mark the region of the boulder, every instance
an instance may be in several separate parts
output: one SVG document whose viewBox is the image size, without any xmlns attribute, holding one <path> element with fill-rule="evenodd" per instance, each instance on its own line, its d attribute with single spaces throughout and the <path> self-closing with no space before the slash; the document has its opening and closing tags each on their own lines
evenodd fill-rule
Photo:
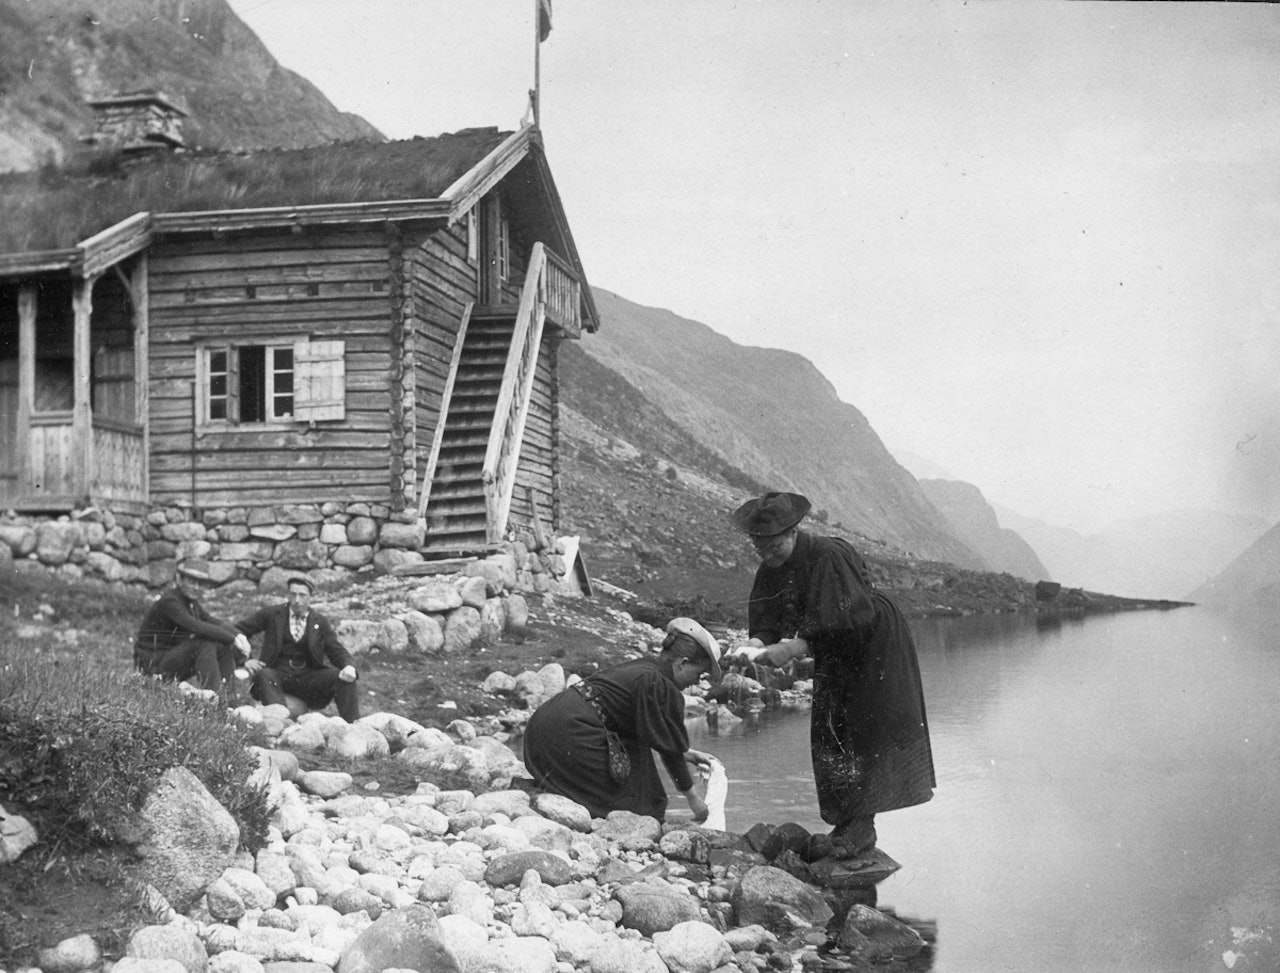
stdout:
<svg viewBox="0 0 1280 973">
<path fill-rule="evenodd" d="M 304 791 L 325 798 L 335 797 L 347 790 L 353 785 L 353 779 L 351 774 L 339 771 L 326 771 L 315 770 L 305 772 L 299 775 L 297 783 Z"/>
<path fill-rule="evenodd" d="M 729 961 L 732 956 L 732 950 L 720 932 L 710 925 L 701 921 L 681 922 L 668 931 L 654 934 L 653 940 L 658 952 L 671 973 L 708 973 Z"/>
<path fill-rule="evenodd" d="M 618 887 L 612 897 L 621 904 L 623 912 L 621 925 L 634 929 L 647 937 L 671 929 L 680 923 L 699 920 L 701 916 L 698 900 L 681 888 L 663 883 L 651 882 L 636 882 Z"/>
<path fill-rule="evenodd" d="M 555 886 L 563 885 L 573 879 L 572 867 L 565 858 L 547 851 L 529 850 L 500 855 L 492 860 L 486 868 L 484 877 L 487 884 L 496 888 L 519 884 L 527 871 L 534 870 L 544 884 Z"/>
<path fill-rule="evenodd" d="M 462 595 L 456 587 L 446 582 L 436 580 L 421 585 L 410 592 L 407 600 L 410 607 L 425 614 L 431 614 L 449 612 L 463 605 Z"/>
<path fill-rule="evenodd" d="M 536 795 L 533 799 L 533 808 L 542 816 L 578 832 L 589 832 L 591 828 L 591 818 L 589 810 L 584 806 L 562 795 L 544 793 Z"/>
<path fill-rule="evenodd" d="M 0 864 L 16 861 L 26 850 L 37 843 L 38 835 L 35 828 L 26 818 L 9 812 L 0 804 Z"/>
<path fill-rule="evenodd" d="M 143 960 L 171 960 L 181 964 L 186 973 L 205 973 L 208 960 L 208 955 L 204 945 L 193 930 L 177 924 L 145 926 L 136 930 L 129 938 L 125 951 L 125 956 Z"/>
<path fill-rule="evenodd" d="M 731 899 L 739 925 L 759 924 L 779 936 L 791 935 L 797 928 L 824 926 L 834 915 L 833 910 L 816 890 L 781 869 L 766 865 L 759 865 L 748 870 L 733 888 Z"/>
<path fill-rule="evenodd" d="M 326 751 L 336 756 L 352 759 L 378 758 L 390 755 L 391 749 L 386 737 L 374 727 L 361 723 L 342 723 L 333 727 L 326 737 Z"/>
<path fill-rule="evenodd" d="M 911 958 L 923 950 L 926 944 L 918 932 L 899 920 L 866 905 L 854 904 L 846 916 L 837 940 L 840 947 L 861 960 L 873 963 L 880 963 Z"/>
<path fill-rule="evenodd" d="M 134 874 L 141 882 L 152 885 L 178 910 L 186 909 L 230 864 L 240 840 L 239 829 L 231 815 L 217 802 L 194 774 L 184 767 L 173 767 L 164 773 L 154 791 L 146 799 L 137 819 L 146 837 L 134 848 L 140 860 L 133 868 Z"/>
<path fill-rule="evenodd" d="M 44 973 L 78 973 L 95 968 L 101 960 L 101 952 L 95 940 L 89 934 L 81 934 L 61 941 L 50 947 L 40 950 L 38 954 L 37 965 Z"/>
<path fill-rule="evenodd" d="M 434 912 L 427 906 L 415 904 L 381 917 L 361 932 L 353 943 L 342 952 L 336 973 L 377 973 L 391 969 L 420 971 L 424 973 L 462 973 L 457 959 L 444 941 Z"/>
<path fill-rule="evenodd" d="M 473 607 L 463 606 L 451 612 L 446 620 L 443 650 L 446 655 L 455 654 L 469 650 L 480 639 L 482 630 L 480 613 Z"/>
<path fill-rule="evenodd" d="M 421 611 L 413 609 L 400 616 L 400 621 L 404 624 L 408 638 L 408 646 L 411 651 L 427 654 L 439 653 L 444 644 L 444 631 L 437 619 Z"/>
</svg>

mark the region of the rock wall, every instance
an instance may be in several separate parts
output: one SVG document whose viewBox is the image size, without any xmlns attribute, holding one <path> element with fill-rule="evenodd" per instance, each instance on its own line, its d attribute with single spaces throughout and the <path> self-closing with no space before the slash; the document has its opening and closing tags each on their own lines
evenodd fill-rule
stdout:
<svg viewBox="0 0 1280 973">
<path fill-rule="evenodd" d="M 205 510 L 194 516 L 190 509 L 174 506 L 155 509 L 145 514 L 126 514 L 92 506 L 57 518 L 0 513 L 0 560 L 41 565 L 72 577 L 94 577 L 157 589 L 172 582 L 177 562 L 188 557 L 208 561 L 212 578 L 220 585 L 242 579 L 268 588 L 281 587 L 289 574 L 306 573 L 319 583 L 343 580 L 356 573 L 383 574 L 421 563 L 425 528 L 412 512 L 394 512 L 384 505 L 357 502 Z M 565 594 L 566 568 L 563 543 L 538 551 L 531 532 L 513 537 L 503 548 L 512 559 L 505 582 L 508 589 Z"/>
</svg>

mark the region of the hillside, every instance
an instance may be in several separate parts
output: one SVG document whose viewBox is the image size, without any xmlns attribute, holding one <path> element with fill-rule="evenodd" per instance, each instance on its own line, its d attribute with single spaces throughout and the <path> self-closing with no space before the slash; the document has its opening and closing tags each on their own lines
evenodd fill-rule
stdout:
<svg viewBox="0 0 1280 973">
<path fill-rule="evenodd" d="M 35 168 L 49 161 L 61 161 L 78 139 L 92 131 L 95 123 L 84 100 L 123 92 L 159 89 L 191 113 L 184 126 L 188 144 L 206 147 L 299 147 L 353 139 L 381 139 L 380 133 L 360 117 L 338 111 L 312 83 L 282 67 L 224 0 L 118 0 L 90 5 L 69 0 L 0 0 L 0 172 Z"/>
<path fill-rule="evenodd" d="M 1191 599 L 1234 615 L 1268 622 L 1271 633 L 1275 631 L 1275 624 L 1280 621 L 1280 524 L 1276 524 L 1229 564 L 1191 594 Z"/>
<path fill-rule="evenodd" d="M 644 307 L 597 288 L 595 292 L 602 319 L 601 331 L 581 343 L 584 353 L 627 379 L 676 426 L 719 459 L 768 487 L 805 493 L 829 520 L 917 555 L 977 569 L 986 567 L 980 558 L 953 535 L 943 516 L 927 500 L 915 479 L 894 460 L 861 412 L 837 397 L 833 386 L 809 360 L 789 351 L 741 346 L 704 325 L 660 309 Z M 570 360 L 564 383 L 579 381 Z"/>
<path fill-rule="evenodd" d="M 693 614 L 717 626 L 744 627 L 746 619 L 746 599 L 758 561 L 746 538 L 730 527 L 728 513 L 762 487 L 691 437 L 627 379 L 588 356 L 575 342 L 562 348 L 561 408 L 564 500 L 561 515 L 561 531 L 582 536 L 582 555 L 592 577 L 636 596 L 638 604 L 660 604 Z M 909 616 L 1015 611 L 1034 606 L 1033 584 L 1008 575 L 968 570 L 943 561 L 918 557 L 880 538 L 849 529 L 820 514 L 809 522 L 810 529 L 847 538 L 865 555 L 875 582 L 891 592 Z"/>
<path fill-rule="evenodd" d="M 1052 579 L 1032 548 L 1017 532 L 1001 526 L 996 515 L 978 487 L 961 481 L 945 479 L 920 479 L 920 484 L 926 496 L 947 519 L 957 535 L 985 560 L 993 571 L 1009 573 L 1030 581 Z"/>
</svg>

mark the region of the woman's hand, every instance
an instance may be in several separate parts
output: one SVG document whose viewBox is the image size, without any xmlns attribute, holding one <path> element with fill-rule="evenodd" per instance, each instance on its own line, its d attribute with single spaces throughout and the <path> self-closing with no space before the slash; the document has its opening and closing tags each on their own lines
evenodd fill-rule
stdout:
<svg viewBox="0 0 1280 973">
<path fill-rule="evenodd" d="M 709 808 L 699 795 L 692 789 L 684 793 L 691 811 L 694 822 L 701 822 L 706 820 L 709 815 Z"/>
<path fill-rule="evenodd" d="M 710 766 L 712 759 L 711 755 L 701 751 L 690 749 L 685 752 L 685 758 L 687 762 L 695 766 L 702 768 Z"/>
</svg>

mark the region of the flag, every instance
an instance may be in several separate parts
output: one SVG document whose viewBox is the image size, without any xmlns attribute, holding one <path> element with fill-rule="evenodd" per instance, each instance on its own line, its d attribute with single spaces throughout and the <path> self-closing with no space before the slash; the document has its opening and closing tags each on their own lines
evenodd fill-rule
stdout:
<svg viewBox="0 0 1280 973">
<path fill-rule="evenodd" d="M 552 12 L 551 0 L 537 0 L 537 26 L 539 42 L 545 41 L 549 35 L 552 25 L 551 20 Z"/>
</svg>

